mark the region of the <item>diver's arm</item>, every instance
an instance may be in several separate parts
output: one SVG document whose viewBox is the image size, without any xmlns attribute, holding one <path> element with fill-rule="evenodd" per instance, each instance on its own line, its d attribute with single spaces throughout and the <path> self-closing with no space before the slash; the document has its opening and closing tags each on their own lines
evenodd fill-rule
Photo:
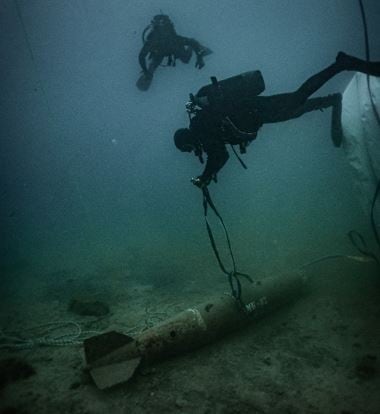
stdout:
<svg viewBox="0 0 380 414">
<path fill-rule="evenodd" d="M 193 50 L 196 55 L 196 62 L 195 66 L 200 69 L 204 67 L 205 63 L 204 64 L 203 56 L 212 52 L 208 49 L 204 47 L 196 40 L 192 38 L 188 38 L 183 36 L 178 36 L 178 37 L 181 41 L 183 45 L 184 46 L 188 46 Z"/>
<path fill-rule="evenodd" d="M 229 155 L 222 137 L 223 133 L 218 125 L 208 111 L 200 111 L 190 120 L 190 130 L 197 143 L 199 143 L 201 150 L 207 155 L 207 159 L 205 167 L 201 175 L 192 180 L 193 184 L 201 188 L 207 186 L 211 180 L 216 178 L 216 174 L 221 170 L 229 158 Z"/>
<path fill-rule="evenodd" d="M 221 169 L 225 164 L 229 158 L 229 155 L 224 145 L 218 148 L 214 148 L 207 152 L 207 160 L 205 168 L 202 174 L 197 178 L 198 182 L 192 182 L 196 185 L 200 187 L 207 186 L 211 180 L 216 178 L 216 175 Z"/>
<path fill-rule="evenodd" d="M 189 38 L 182 36 L 177 35 L 177 36 L 181 41 L 181 43 L 185 46 L 190 46 L 194 51 L 197 55 L 202 49 L 202 47 L 200 43 L 194 39 L 193 38 Z"/>
</svg>

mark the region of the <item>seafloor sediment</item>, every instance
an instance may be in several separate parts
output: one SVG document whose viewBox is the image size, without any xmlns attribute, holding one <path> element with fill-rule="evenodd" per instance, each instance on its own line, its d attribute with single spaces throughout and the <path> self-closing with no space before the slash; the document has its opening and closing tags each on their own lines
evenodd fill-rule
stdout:
<svg viewBox="0 0 380 414">
<path fill-rule="evenodd" d="M 249 326 L 245 329 L 192 353 L 167 360 L 142 370 L 128 383 L 107 391 L 99 391 L 83 371 L 84 364 L 82 348 L 78 345 L 54 346 L 38 346 L 27 349 L 2 349 L 1 359 L 20 357 L 34 368 L 36 374 L 7 382 L 1 391 L 0 413 L 79 413 L 92 414 L 109 413 L 210 413 L 356 413 L 377 414 L 380 409 L 380 332 L 378 323 L 380 315 L 380 281 L 373 264 L 338 262 L 322 262 L 309 270 L 311 277 L 309 293 L 290 306 Z M 228 286 L 223 278 L 193 277 L 178 279 L 178 287 L 172 279 L 168 284 L 151 284 L 138 282 L 121 271 L 109 269 L 108 277 L 97 282 L 90 278 L 88 284 L 78 279 L 73 271 L 62 271 L 59 278 L 61 285 L 57 288 L 48 275 L 8 291 L 7 298 L 2 301 L 1 325 L 4 332 L 16 331 L 26 337 L 33 332 L 32 326 L 53 322 L 75 321 L 83 330 L 103 332 L 113 329 L 124 332 L 136 332 L 207 298 L 209 293 L 226 291 Z M 68 310 L 70 298 L 74 293 L 90 295 L 109 304 L 111 312 L 100 317 L 76 315 Z"/>
</svg>

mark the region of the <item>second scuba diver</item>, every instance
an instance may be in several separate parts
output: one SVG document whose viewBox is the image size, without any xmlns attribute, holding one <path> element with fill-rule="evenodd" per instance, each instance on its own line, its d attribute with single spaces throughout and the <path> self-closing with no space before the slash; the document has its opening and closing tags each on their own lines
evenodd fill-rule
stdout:
<svg viewBox="0 0 380 414">
<path fill-rule="evenodd" d="M 200 69 L 204 67 L 205 63 L 203 58 L 213 52 L 194 39 L 181 36 L 177 34 L 174 25 L 168 16 L 163 14 L 155 15 L 151 23 L 143 32 L 143 46 L 139 54 L 139 63 L 142 69 L 142 74 L 137 82 L 137 87 L 141 90 L 147 90 L 150 86 L 154 73 L 166 56 L 167 60 L 167 66 L 175 66 L 176 58 L 185 63 L 189 63 L 194 51 L 196 58 L 195 67 Z"/>
</svg>

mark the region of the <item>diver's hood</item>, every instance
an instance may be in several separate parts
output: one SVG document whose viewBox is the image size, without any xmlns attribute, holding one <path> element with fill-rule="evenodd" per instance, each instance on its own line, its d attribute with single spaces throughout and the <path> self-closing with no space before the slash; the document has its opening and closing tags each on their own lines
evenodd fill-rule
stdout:
<svg viewBox="0 0 380 414">
<path fill-rule="evenodd" d="M 162 27 L 168 25 L 172 25 L 172 23 L 168 15 L 160 14 L 159 15 L 155 15 L 152 20 L 151 23 L 153 27 Z"/>
</svg>

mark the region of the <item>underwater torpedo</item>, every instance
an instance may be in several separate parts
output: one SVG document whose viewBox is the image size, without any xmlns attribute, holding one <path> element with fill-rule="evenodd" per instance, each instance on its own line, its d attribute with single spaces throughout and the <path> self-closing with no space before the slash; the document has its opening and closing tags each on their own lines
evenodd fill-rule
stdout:
<svg viewBox="0 0 380 414">
<path fill-rule="evenodd" d="M 84 341 L 84 349 L 87 368 L 98 389 L 106 389 L 129 380 L 141 364 L 148 364 L 175 355 L 191 351 L 225 336 L 229 333 L 241 328 L 263 316 L 269 314 L 280 307 L 293 301 L 300 297 L 305 290 L 305 279 L 298 273 L 266 278 L 261 281 L 257 281 L 245 287 L 242 298 L 245 304 L 245 309 L 239 307 L 236 300 L 232 296 L 224 295 L 212 298 L 197 306 L 185 310 L 171 318 L 143 332 L 135 338 L 113 331 L 89 338 Z"/>
</svg>

